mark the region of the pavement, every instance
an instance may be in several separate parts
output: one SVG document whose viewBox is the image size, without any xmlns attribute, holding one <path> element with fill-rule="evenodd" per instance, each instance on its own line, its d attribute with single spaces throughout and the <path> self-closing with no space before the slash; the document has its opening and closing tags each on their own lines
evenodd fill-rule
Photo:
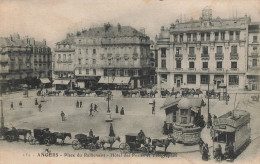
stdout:
<svg viewBox="0 0 260 164">
<path fill-rule="evenodd" d="M 86 97 L 69 97 L 65 96 L 49 97 L 37 97 L 35 89 L 29 92 L 29 97 L 24 97 L 23 92 L 18 92 L 13 94 L 3 95 L 4 106 L 5 125 L 10 127 L 15 126 L 16 128 L 31 129 L 39 127 L 49 127 L 51 132 L 71 132 L 73 136 L 78 133 L 83 133 L 88 134 L 89 130 L 93 129 L 95 135 L 101 137 L 108 136 L 109 132 L 110 123 L 105 122 L 107 107 L 107 102 L 104 97 L 95 97 L 94 94 Z M 150 104 L 154 98 L 123 98 L 120 91 L 113 91 L 113 98 L 110 103 L 111 115 L 113 122 L 113 127 L 116 134 L 121 137 L 121 142 L 125 142 L 125 134 L 130 133 L 138 133 L 142 129 L 146 135 L 152 138 L 167 138 L 162 133 L 163 122 L 165 121 L 165 111 L 160 109 L 166 98 L 155 98 L 156 102 L 156 114 L 152 115 L 152 108 Z M 260 122 L 258 118 L 260 113 L 259 108 L 259 102 L 252 101 L 251 97 L 256 92 L 241 91 L 240 94 L 232 94 L 227 106 L 225 101 L 219 101 L 216 99 L 210 99 L 210 113 L 219 116 L 231 110 L 236 109 L 246 110 L 251 113 L 252 142 L 248 147 L 235 161 L 240 161 L 255 158 L 260 155 L 258 148 L 260 144 L 259 138 L 260 134 L 260 130 L 258 126 Z M 196 160 L 201 161 L 201 156 L 198 145 L 186 146 L 180 144 L 172 145 L 168 147 L 167 152 L 177 153 L 179 157 L 189 160 Z M 26 149 L 28 151 L 42 151 L 44 146 L 36 145 L 32 146 L 27 143 L 19 142 L 8 143 L 5 141 L 0 140 L 2 150 Z M 209 144 L 211 156 L 212 156 L 212 142 L 209 133 L 209 129 L 204 128 L 201 134 L 202 139 Z M 58 152 L 74 152 L 71 146 L 67 146 L 61 147 L 53 144 L 50 148 Z M 94 112 L 94 117 L 89 117 L 89 111 L 90 103 L 98 104 L 98 112 Z M 125 110 L 125 115 L 115 114 L 115 105 L 119 105 L 119 111 L 123 106 Z M 39 112 L 37 106 L 34 105 L 35 97 L 42 105 L 43 112 Z M 205 119 L 207 119 L 207 114 L 208 110 L 207 105 L 201 109 Z M 76 100 L 83 101 L 83 108 L 76 108 Z M 67 120 L 63 122 L 60 115 L 61 110 L 66 114 Z M 113 146 L 116 152 L 121 152 L 117 149 L 120 143 L 116 142 Z M 73 138 L 64 140 L 66 143 L 71 144 Z M 14 110 L 10 110 L 10 102 L 14 103 Z M 21 109 L 18 105 L 19 101 L 23 101 L 23 106 Z M 106 151 L 100 150 L 95 153 L 109 153 Z M 159 152 L 164 150 L 158 147 Z M 206 103 L 207 99 L 203 98 Z"/>
</svg>

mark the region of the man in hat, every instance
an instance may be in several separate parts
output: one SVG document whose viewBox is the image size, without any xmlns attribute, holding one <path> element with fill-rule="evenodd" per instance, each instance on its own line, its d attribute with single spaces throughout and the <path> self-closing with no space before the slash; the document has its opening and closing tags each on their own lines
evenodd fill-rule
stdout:
<svg viewBox="0 0 260 164">
<path fill-rule="evenodd" d="M 114 132 L 112 123 L 110 123 L 110 129 L 109 136 L 111 137 L 115 137 L 115 133 Z"/>
<path fill-rule="evenodd" d="M 94 135 L 92 129 L 90 129 L 89 133 L 89 137 L 94 137 Z"/>
<path fill-rule="evenodd" d="M 19 104 L 20 108 L 22 108 L 22 101 L 20 101 Z"/>
<path fill-rule="evenodd" d="M 76 104 L 76 108 L 79 108 L 79 101 L 77 100 Z"/>
<path fill-rule="evenodd" d="M 94 107 L 94 112 L 98 112 L 97 109 L 98 106 L 95 104 Z"/>
<path fill-rule="evenodd" d="M 119 113 L 118 109 L 118 105 L 116 105 L 115 113 Z"/>
<path fill-rule="evenodd" d="M 137 138 L 139 142 L 139 143 L 144 144 L 145 144 L 145 141 L 146 137 L 143 131 L 141 129 L 139 133 L 138 132 L 138 137 Z"/>
<path fill-rule="evenodd" d="M 120 111 L 120 115 L 124 115 L 124 107 L 122 107 Z"/>
<path fill-rule="evenodd" d="M 12 101 L 11 103 L 10 107 L 11 105 L 10 110 L 14 110 L 14 106 Z"/>
<path fill-rule="evenodd" d="M 89 116 L 93 116 L 91 117 L 95 116 L 92 114 L 93 110 L 93 106 L 91 102 L 90 108 L 90 112 Z"/>
</svg>

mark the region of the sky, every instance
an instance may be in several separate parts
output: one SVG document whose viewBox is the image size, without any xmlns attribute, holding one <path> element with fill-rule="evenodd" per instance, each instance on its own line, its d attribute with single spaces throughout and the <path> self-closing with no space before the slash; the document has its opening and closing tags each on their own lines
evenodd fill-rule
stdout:
<svg viewBox="0 0 260 164">
<path fill-rule="evenodd" d="M 159 34 L 161 26 L 170 27 L 170 24 L 173 23 L 182 16 L 182 19 L 188 20 L 192 18 L 195 20 L 200 17 L 202 9 L 208 6 L 213 9 L 213 17 L 229 18 L 234 16 L 241 17 L 246 14 L 251 17 L 251 20 L 260 22 L 260 0 L 43 0 L 0 0 L 0 37 L 6 37 L 14 33 L 18 33 L 22 36 L 34 37 L 35 39 L 40 41 L 46 39 L 48 45 L 54 47 L 56 43 L 60 41 L 66 37 L 66 33 L 80 31 L 84 28 L 88 29 L 89 27 L 100 26 L 107 22 L 116 25 L 119 23 L 122 25 L 129 25 L 137 29 L 145 28 L 146 34 L 150 36 L 151 39 L 154 39 L 155 35 Z"/>
</svg>

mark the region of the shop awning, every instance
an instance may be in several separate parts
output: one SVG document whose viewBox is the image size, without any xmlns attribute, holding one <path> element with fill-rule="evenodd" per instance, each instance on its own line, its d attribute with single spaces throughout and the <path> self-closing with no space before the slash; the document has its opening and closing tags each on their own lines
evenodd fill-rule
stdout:
<svg viewBox="0 0 260 164">
<path fill-rule="evenodd" d="M 71 80 L 54 80 L 53 84 L 66 85 L 68 85 L 70 81 Z"/>
<path fill-rule="evenodd" d="M 50 83 L 50 80 L 47 78 L 40 78 L 41 83 Z"/>
<path fill-rule="evenodd" d="M 113 81 L 114 84 L 129 84 L 130 80 L 130 77 L 115 77 L 115 79 Z"/>
<path fill-rule="evenodd" d="M 111 77 L 107 78 L 109 77 L 101 77 L 99 81 L 97 82 L 99 83 L 108 84 L 109 83 L 113 83 L 113 78 Z"/>
</svg>

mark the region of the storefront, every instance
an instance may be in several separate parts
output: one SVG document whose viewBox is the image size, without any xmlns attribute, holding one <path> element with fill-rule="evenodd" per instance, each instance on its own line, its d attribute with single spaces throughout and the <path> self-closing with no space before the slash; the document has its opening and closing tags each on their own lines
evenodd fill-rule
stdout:
<svg viewBox="0 0 260 164">
<path fill-rule="evenodd" d="M 55 85 L 55 89 L 58 90 L 63 90 L 68 89 L 71 87 L 69 86 L 70 80 L 54 80 L 53 84 Z"/>
</svg>

